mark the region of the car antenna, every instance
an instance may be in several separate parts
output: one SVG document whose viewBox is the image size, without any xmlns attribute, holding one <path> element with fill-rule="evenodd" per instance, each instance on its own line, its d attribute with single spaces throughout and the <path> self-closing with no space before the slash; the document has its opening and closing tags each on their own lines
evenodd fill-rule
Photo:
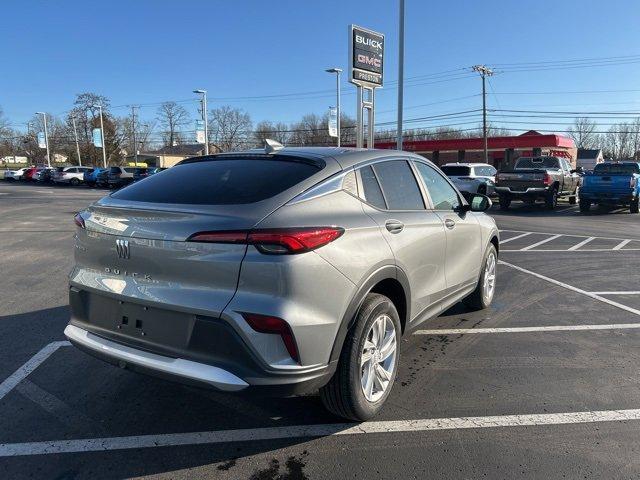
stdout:
<svg viewBox="0 0 640 480">
<path fill-rule="evenodd" d="M 265 139 L 265 153 L 270 154 L 278 151 L 283 149 L 284 147 L 282 144 L 274 140 L 270 139 Z"/>
</svg>

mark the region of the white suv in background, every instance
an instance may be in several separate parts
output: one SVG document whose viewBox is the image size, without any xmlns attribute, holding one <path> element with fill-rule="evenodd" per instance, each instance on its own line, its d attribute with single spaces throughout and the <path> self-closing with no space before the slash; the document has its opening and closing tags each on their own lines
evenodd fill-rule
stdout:
<svg viewBox="0 0 640 480">
<path fill-rule="evenodd" d="M 494 195 L 495 177 L 497 171 L 493 166 L 483 163 L 449 163 L 440 167 L 445 174 L 456 186 L 462 192 L 477 193 L 485 195 Z"/>
<path fill-rule="evenodd" d="M 10 181 L 14 181 L 21 180 L 25 172 L 28 168 L 19 168 L 21 169 L 13 170 L 9 170 L 5 171 L 4 175 L 4 179 Z"/>
<path fill-rule="evenodd" d="M 79 167 L 66 167 L 60 168 L 56 170 L 53 175 L 53 179 L 54 183 L 67 183 L 71 185 L 77 185 L 83 182 L 84 174 L 86 171 L 90 171 L 93 169 L 90 167 L 77 166 Z"/>
</svg>

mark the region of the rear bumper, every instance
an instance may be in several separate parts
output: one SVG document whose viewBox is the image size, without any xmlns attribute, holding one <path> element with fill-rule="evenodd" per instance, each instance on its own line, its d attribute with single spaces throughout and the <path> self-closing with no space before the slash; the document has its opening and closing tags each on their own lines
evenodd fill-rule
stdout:
<svg viewBox="0 0 640 480">
<path fill-rule="evenodd" d="M 579 196 L 581 200 L 596 203 L 605 204 L 620 205 L 629 204 L 635 197 L 631 192 L 617 193 L 593 192 L 581 190 Z"/>
<path fill-rule="evenodd" d="M 509 186 L 495 186 L 494 188 L 497 193 L 505 193 L 515 195 L 541 194 L 545 194 L 549 191 L 547 187 L 528 187 L 524 190 L 514 190 Z"/>
<path fill-rule="evenodd" d="M 264 363 L 229 322 L 219 318 L 170 310 L 146 303 L 134 303 L 106 297 L 100 294 L 72 287 L 70 291 L 71 321 L 64 331 L 67 338 L 78 348 L 91 355 L 109 363 L 138 372 L 185 384 L 229 392 L 245 390 L 258 394 L 285 396 L 314 392 L 329 381 L 335 370 L 336 364 L 323 365 L 311 368 L 300 367 L 278 370 Z M 122 324 L 123 305 L 129 318 L 128 324 Z M 140 328 L 135 324 L 140 319 Z"/>
<path fill-rule="evenodd" d="M 139 350 L 102 338 L 76 326 L 68 324 L 64 332 L 66 337 L 75 345 L 84 350 L 119 364 L 122 368 L 128 365 L 153 371 L 165 375 L 203 383 L 223 391 L 237 391 L 245 389 L 249 384 L 231 373 L 217 367 L 180 358 L 173 358 Z"/>
</svg>

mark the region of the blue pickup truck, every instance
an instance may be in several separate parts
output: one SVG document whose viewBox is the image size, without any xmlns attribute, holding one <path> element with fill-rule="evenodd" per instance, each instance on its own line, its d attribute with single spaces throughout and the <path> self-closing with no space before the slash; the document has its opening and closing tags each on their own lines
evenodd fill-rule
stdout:
<svg viewBox="0 0 640 480">
<path fill-rule="evenodd" d="M 606 162 L 596 165 L 593 172 L 586 174 L 583 178 L 581 187 L 579 191 L 579 206 L 581 212 L 588 212 L 592 204 L 615 206 L 629 206 L 631 213 L 638 213 L 639 209 L 640 187 L 640 162 Z"/>
</svg>

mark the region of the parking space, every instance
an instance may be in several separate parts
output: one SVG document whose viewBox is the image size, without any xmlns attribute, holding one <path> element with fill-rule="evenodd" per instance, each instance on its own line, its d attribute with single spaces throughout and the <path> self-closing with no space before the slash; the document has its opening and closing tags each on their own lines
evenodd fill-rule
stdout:
<svg viewBox="0 0 640 480">
<path fill-rule="evenodd" d="M 494 212 L 502 237 L 497 296 L 491 309 L 470 312 L 460 303 L 404 339 L 398 380 L 385 408 L 375 420 L 358 425 L 341 422 L 324 411 L 317 396 L 280 399 L 233 396 L 174 384 L 118 369 L 87 356 L 64 342 L 62 331 L 67 320 L 66 274 L 71 264 L 72 214 L 104 193 L 87 189 L 31 189 L 27 186 L 0 184 L 3 244 L 0 248 L 0 284 L 3 294 L 0 335 L 0 477 L 98 478 L 155 475 L 159 478 L 191 478 L 208 475 L 216 478 L 299 479 L 322 476 L 426 478 L 590 477 L 595 478 L 631 477 L 639 470 L 637 429 L 640 424 L 640 350 L 640 289 L 636 267 L 640 253 L 640 236 L 634 215 L 584 217 L 536 210 Z"/>
</svg>

